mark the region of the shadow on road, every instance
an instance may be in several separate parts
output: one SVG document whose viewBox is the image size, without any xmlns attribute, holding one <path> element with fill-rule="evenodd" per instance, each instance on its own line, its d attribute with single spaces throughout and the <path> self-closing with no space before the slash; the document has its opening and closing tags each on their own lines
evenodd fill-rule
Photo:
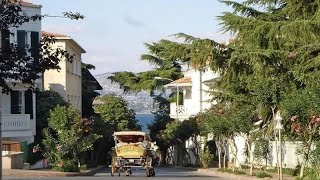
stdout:
<svg viewBox="0 0 320 180">
<path fill-rule="evenodd" d="M 165 167 L 157 167 L 155 170 L 156 176 L 150 178 L 156 178 L 156 179 L 160 178 L 161 179 L 165 179 L 170 178 L 168 179 L 174 178 L 172 179 L 192 178 L 207 178 L 209 177 L 215 179 L 222 179 L 221 177 L 213 176 L 206 175 L 198 173 L 196 170 L 188 169 L 175 168 Z M 132 171 L 132 175 L 129 176 L 132 177 L 139 177 L 139 179 L 144 177 L 147 178 L 144 169 L 133 169 Z M 106 168 L 101 170 L 94 175 L 96 177 L 111 177 L 110 168 Z M 123 171 L 120 175 L 120 177 L 127 177 Z M 118 177 L 118 173 L 115 173 L 115 177 Z"/>
</svg>

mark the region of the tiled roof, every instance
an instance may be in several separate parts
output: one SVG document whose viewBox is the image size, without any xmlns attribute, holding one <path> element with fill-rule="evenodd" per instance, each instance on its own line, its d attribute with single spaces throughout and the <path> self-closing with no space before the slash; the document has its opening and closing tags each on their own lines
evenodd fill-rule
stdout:
<svg viewBox="0 0 320 180">
<path fill-rule="evenodd" d="M 48 32 L 42 31 L 42 36 L 47 37 L 47 36 L 58 37 L 69 37 L 69 36 L 62 34 Z"/>
<path fill-rule="evenodd" d="M 38 7 L 42 7 L 38 5 L 33 3 L 28 0 L 12 0 L 12 2 L 16 2 L 22 5 L 23 6 Z"/>
<path fill-rule="evenodd" d="M 187 83 L 191 83 L 192 81 L 191 77 L 185 77 L 181 78 L 172 82 L 174 84 Z"/>
</svg>

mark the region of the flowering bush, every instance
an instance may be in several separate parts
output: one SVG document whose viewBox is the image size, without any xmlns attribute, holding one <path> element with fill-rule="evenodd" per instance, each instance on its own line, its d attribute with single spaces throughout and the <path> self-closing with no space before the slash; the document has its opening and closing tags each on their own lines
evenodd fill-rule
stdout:
<svg viewBox="0 0 320 180">
<path fill-rule="evenodd" d="M 287 120 L 285 123 L 287 129 L 291 132 L 289 137 L 298 140 L 302 142 L 301 153 L 303 154 L 304 160 L 301 165 L 300 177 L 302 177 L 304 172 L 304 168 L 309 159 L 311 155 L 313 150 L 312 146 L 318 141 L 320 140 L 320 134 L 319 136 L 320 126 L 320 108 L 319 104 L 320 100 L 320 92 L 319 88 L 312 87 L 301 90 L 298 90 L 287 96 L 285 100 L 282 103 L 282 108 L 284 111 L 284 115 Z"/>
<path fill-rule="evenodd" d="M 45 139 L 43 141 L 44 147 L 45 145 L 44 157 L 48 159 L 52 167 L 61 171 L 73 172 L 80 171 L 80 156 L 82 153 L 92 149 L 93 147 L 93 143 L 100 137 L 94 133 L 92 128 L 93 122 L 89 119 L 82 119 L 79 114 L 78 111 L 70 107 L 63 107 L 57 106 L 54 110 L 50 112 L 50 117 L 48 120 L 49 128 L 44 130 L 44 135 Z M 34 147 L 34 151 L 40 150 L 38 147 Z"/>
</svg>

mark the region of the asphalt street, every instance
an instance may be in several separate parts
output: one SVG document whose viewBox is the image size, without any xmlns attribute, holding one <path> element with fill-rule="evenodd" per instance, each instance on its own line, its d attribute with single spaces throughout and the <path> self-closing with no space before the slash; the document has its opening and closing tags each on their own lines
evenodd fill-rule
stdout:
<svg viewBox="0 0 320 180">
<path fill-rule="evenodd" d="M 23 179 L 30 180 L 126 180 L 130 179 L 134 180 L 137 179 L 141 180 L 145 179 L 160 180 L 164 179 L 173 180 L 177 179 L 177 180 L 181 179 L 186 180 L 213 180 L 218 179 L 216 180 L 223 179 L 227 180 L 229 179 L 219 177 L 211 176 L 206 176 L 195 171 L 187 170 L 183 169 L 169 168 L 161 167 L 157 167 L 156 170 L 156 176 L 154 177 L 146 177 L 146 174 L 144 170 L 133 170 L 132 172 L 132 176 L 127 177 L 124 173 L 119 177 L 117 173 L 113 178 L 110 174 L 109 169 L 103 169 L 101 170 L 93 176 L 79 177 L 11 177 L 3 177 L 3 180 L 25 180 Z"/>
</svg>

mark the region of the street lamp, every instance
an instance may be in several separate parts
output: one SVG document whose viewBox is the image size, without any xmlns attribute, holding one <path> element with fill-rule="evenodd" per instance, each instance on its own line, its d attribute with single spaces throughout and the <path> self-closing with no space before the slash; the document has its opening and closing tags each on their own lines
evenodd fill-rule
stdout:
<svg viewBox="0 0 320 180">
<path fill-rule="evenodd" d="M 281 139 L 281 130 L 283 129 L 282 124 L 282 118 L 280 114 L 280 111 L 277 111 L 276 115 L 274 119 L 275 123 L 275 125 L 274 129 L 277 130 L 278 130 L 279 145 L 278 149 L 279 155 L 277 153 L 277 157 L 279 158 L 279 175 L 278 179 L 283 180 L 282 169 L 282 156 Z"/>
<path fill-rule="evenodd" d="M 176 100 L 176 115 L 178 121 L 178 113 L 179 99 L 179 88 L 177 84 L 175 84 L 176 86 L 176 93 L 177 93 L 176 97 L 177 95 Z M 158 77 L 154 77 L 154 79 L 159 80 L 167 80 L 171 82 L 175 81 L 173 80 L 168 78 Z"/>
</svg>

